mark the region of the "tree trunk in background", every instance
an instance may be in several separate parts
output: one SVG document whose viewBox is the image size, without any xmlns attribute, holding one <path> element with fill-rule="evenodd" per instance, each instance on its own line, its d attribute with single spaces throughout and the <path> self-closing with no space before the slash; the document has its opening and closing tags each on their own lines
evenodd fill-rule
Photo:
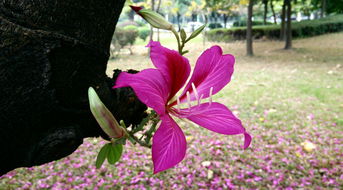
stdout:
<svg viewBox="0 0 343 190">
<path fill-rule="evenodd" d="M 226 28 L 228 16 L 225 14 L 223 14 L 224 28 Z"/>
<path fill-rule="evenodd" d="M 275 12 L 273 2 L 273 0 L 270 0 L 270 6 L 272 11 L 274 22 L 274 24 L 277 24 L 277 21 Z"/>
<path fill-rule="evenodd" d="M 324 16 L 325 16 L 327 3 L 326 0 L 321 0 L 321 12 L 320 15 L 322 19 Z"/>
<path fill-rule="evenodd" d="M 131 9 L 128 14 L 128 17 L 130 21 L 134 21 L 134 15 L 136 14 L 135 11 L 134 11 Z"/>
<path fill-rule="evenodd" d="M 203 45 L 205 48 L 206 38 L 206 28 L 205 28 L 202 33 L 203 33 Z M 206 23 L 208 23 L 208 16 L 205 14 L 203 14 L 205 22 Z"/>
<path fill-rule="evenodd" d="M 153 32 L 153 28 L 154 27 L 150 26 L 150 40 L 148 41 L 152 41 L 153 40 L 153 36 L 154 32 L 153 34 L 154 30 Z M 151 0 L 151 10 L 154 11 L 155 9 L 155 0 Z M 148 51 L 149 51 L 149 55 L 150 53 L 150 47 Z"/>
<path fill-rule="evenodd" d="M 285 45 L 285 49 L 291 49 L 292 47 L 292 31 L 291 22 L 292 24 L 291 17 L 292 12 L 291 7 L 291 0 L 286 0 L 287 10 L 287 15 L 286 36 Z"/>
<path fill-rule="evenodd" d="M 178 30 L 180 33 L 181 29 L 181 25 L 180 20 L 181 16 L 179 12 L 177 12 L 177 20 Z"/>
<path fill-rule="evenodd" d="M 284 0 L 283 2 L 281 16 L 281 20 L 280 35 L 280 40 L 284 40 L 285 38 L 285 26 L 286 10 L 286 1 L 288 0 Z"/>
<path fill-rule="evenodd" d="M 264 11 L 263 20 L 264 25 L 266 25 L 267 20 L 268 8 L 268 0 L 263 0 L 264 7 Z"/>
<path fill-rule="evenodd" d="M 160 7 L 161 5 L 161 1 L 163 0 L 159 0 L 157 5 L 156 12 L 159 13 Z M 157 29 L 157 41 L 160 41 L 160 31 L 161 30 Z"/>
<path fill-rule="evenodd" d="M 121 0 L 112 1 L 108 0 L 68 0 L 60 1 L 38 0 L 23 1 L 11 0 L 0 0 L 0 7 L 0 146 L 0 175 L 18 167 L 38 165 L 62 158 L 70 154 L 83 142 L 83 138 L 104 135 L 91 113 L 89 109 L 87 90 L 90 86 L 94 87 L 103 101 L 119 120 L 123 120 L 128 124 L 138 124 L 144 115 L 145 106 L 139 102 L 130 89 L 126 88 L 113 90 L 114 80 L 106 76 L 106 69 L 109 56 L 109 48 L 117 21 L 125 1 Z"/>
<path fill-rule="evenodd" d="M 247 23 L 246 40 L 247 55 L 249 56 L 253 56 L 253 47 L 252 30 L 252 23 L 253 7 L 253 0 L 249 0 L 248 11 Z"/>
</svg>

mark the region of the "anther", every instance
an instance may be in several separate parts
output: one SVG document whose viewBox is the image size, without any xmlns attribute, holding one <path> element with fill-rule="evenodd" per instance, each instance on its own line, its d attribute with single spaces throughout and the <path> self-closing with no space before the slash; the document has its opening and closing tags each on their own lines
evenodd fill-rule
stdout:
<svg viewBox="0 0 343 190">
<path fill-rule="evenodd" d="M 209 105 L 213 104 L 212 103 L 212 99 L 213 87 L 210 88 L 209 99 Z"/>
<path fill-rule="evenodd" d="M 180 100 L 178 96 L 177 98 L 177 109 L 179 113 L 180 111 Z"/>
<path fill-rule="evenodd" d="M 195 83 L 190 84 L 192 85 L 192 88 L 195 96 L 198 101 L 199 97 L 199 96 L 196 88 L 194 84 Z"/>
<path fill-rule="evenodd" d="M 201 99 L 203 98 L 203 94 L 201 94 L 200 98 L 198 100 L 197 104 L 200 105 L 201 103 Z"/>
<path fill-rule="evenodd" d="M 187 91 L 187 102 L 190 110 L 191 106 L 191 103 L 189 91 Z"/>
</svg>

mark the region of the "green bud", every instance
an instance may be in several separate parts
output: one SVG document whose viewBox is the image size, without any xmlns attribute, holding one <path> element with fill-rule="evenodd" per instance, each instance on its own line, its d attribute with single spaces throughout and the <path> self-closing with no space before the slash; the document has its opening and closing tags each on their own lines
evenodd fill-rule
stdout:
<svg viewBox="0 0 343 190">
<path fill-rule="evenodd" d="M 180 33 L 181 39 L 184 43 L 185 42 L 187 37 L 187 35 L 184 29 L 181 29 Z"/>
<path fill-rule="evenodd" d="M 194 31 L 186 41 L 188 41 L 194 38 L 200 34 L 206 26 L 206 23 Z"/>
<path fill-rule="evenodd" d="M 91 112 L 102 129 L 110 138 L 120 138 L 124 136 L 126 134 L 124 129 L 119 125 L 117 121 L 112 114 L 102 102 L 95 91 L 91 86 L 88 90 L 88 94 L 90 107 Z"/>
<path fill-rule="evenodd" d="M 171 30 L 173 27 L 173 25 L 164 19 L 165 18 L 156 12 L 151 10 L 140 8 L 142 7 L 129 6 L 138 14 L 152 26 L 152 27 L 160 29 Z"/>
</svg>

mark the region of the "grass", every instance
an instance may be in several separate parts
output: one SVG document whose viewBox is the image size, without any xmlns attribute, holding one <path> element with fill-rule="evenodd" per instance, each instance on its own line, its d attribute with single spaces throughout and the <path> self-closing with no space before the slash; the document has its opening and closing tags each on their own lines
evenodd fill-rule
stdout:
<svg viewBox="0 0 343 190">
<path fill-rule="evenodd" d="M 343 130 L 343 33 L 335 33 L 311 38 L 301 39 L 293 41 L 294 50 L 282 50 L 284 43 L 277 41 L 258 41 L 254 43 L 255 57 L 245 57 L 245 43 L 240 41 L 220 45 L 224 52 L 235 55 L 236 61 L 234 77 L 227 87 L 214 97 L 216 101 L 226 104 L 242 121 L 246 128 L 253 136 L 253 142 L 250 148 L 243 152 L 240 148 L 242 136 L 226 136 L 213 133 L 194 125 L 178 122 L 187 135 L 188 144 L 187 157 L 175 168 L 152 176 L 152 164 L 150 150 L 137 146 L 127 145 L 121 161 L 114 166 L 109 166 L 106 162 L 100 170 L 95 170 L 95 157 L 103 140 L 94 138 L 86 139 L 83 145 L 69 157 L 37 167 L 17 169 L 0 178 L 0 189 L 53 188 L 110 189 L 216 189 L 220 188 L 245 189 L 249 188 L 268 189 L 299 189 L 340 189 L 343 184 L 342 154 Z M 123 54 L 109 62 L 107 73 L 111 76 L 111 70 L 118 68 L 125 70 L 130 68 L 140 70 L 152 66 L 143 45 L 138 45 L 133 48 L 134 56 Z M 209 42 L 203 46 L 201 36 L 185 48 L 191 51 L 186 54 L 193 66 L 202 51 L 214 44 Z M 169 36 L 162 35 L 162 44 L 175 49 L 175 44 Z M 307 141 L 315 144 L 315 149 L 309 151 L 304 148 Z"/>
</svg>

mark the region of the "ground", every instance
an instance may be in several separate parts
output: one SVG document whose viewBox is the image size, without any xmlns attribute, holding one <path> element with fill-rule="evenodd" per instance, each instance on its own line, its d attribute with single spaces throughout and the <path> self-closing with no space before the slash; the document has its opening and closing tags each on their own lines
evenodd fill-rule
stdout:
<svg viewBox="0 0 343 190">
<path fill-rule="evenodd" d="M 245 43 L 241 41 L 230 43 L 219 43 L 225 53 L 233 54 L 236 58 L 235 73 L 231 83 L 215 96 L 214 100 L 225 104 L 236 114 L 253 137 L 251 147 L 244 151 L 240 148 L 243 142 L 242 136 L 227 136 L 216 134 L 195 125 L 180 121 L 179 124 L 186 134 L 188 143 L 187 157 L 175 168 L 153 175 L 152 168 L 151 153 L 149 149 L 126 144 L 122 160 L 113 167 L 106 163 L 98 170 L 94 169 L 96 155 L 104 141 L 99 138 L 86 139 L 83 145 L 69 157 L 37 167 L 17 169 L 0 178 L 0 189 L 50 188 L 55 189 L 65 188 L 84 189 L 108 188 L 117 189 L 213 189 L 224 188 L 243 189 L 250 188 L 277 189 L 294 189 L 298 188 L 315 189 L 340 189 L 343 185 L 343 150 L 343 33 L 336 33 L 293 41 L 294 50 L 283 50 L 284 43 L 277 41 L 262 41 L 254 42 L 255 57 L 245 57 Z M 109 76 L 114 68 L 126 69 L 131 68 L 140 70 L 152 66 L 147 55 L 147 50 L 144 46 L 145 42 L 139 41 L 133 49 L 134 55 L 127 55 L 124 50 L 116 59 L 111 59 L 107 72 Z M 202 51 L 217 43 L 203 43 L 200 37 L 185 47 L 191 51 L 186 54 L 193 66 Z M 162 34 L 162 44 L 175 48 L 174 41 Z"/>
</svg>

